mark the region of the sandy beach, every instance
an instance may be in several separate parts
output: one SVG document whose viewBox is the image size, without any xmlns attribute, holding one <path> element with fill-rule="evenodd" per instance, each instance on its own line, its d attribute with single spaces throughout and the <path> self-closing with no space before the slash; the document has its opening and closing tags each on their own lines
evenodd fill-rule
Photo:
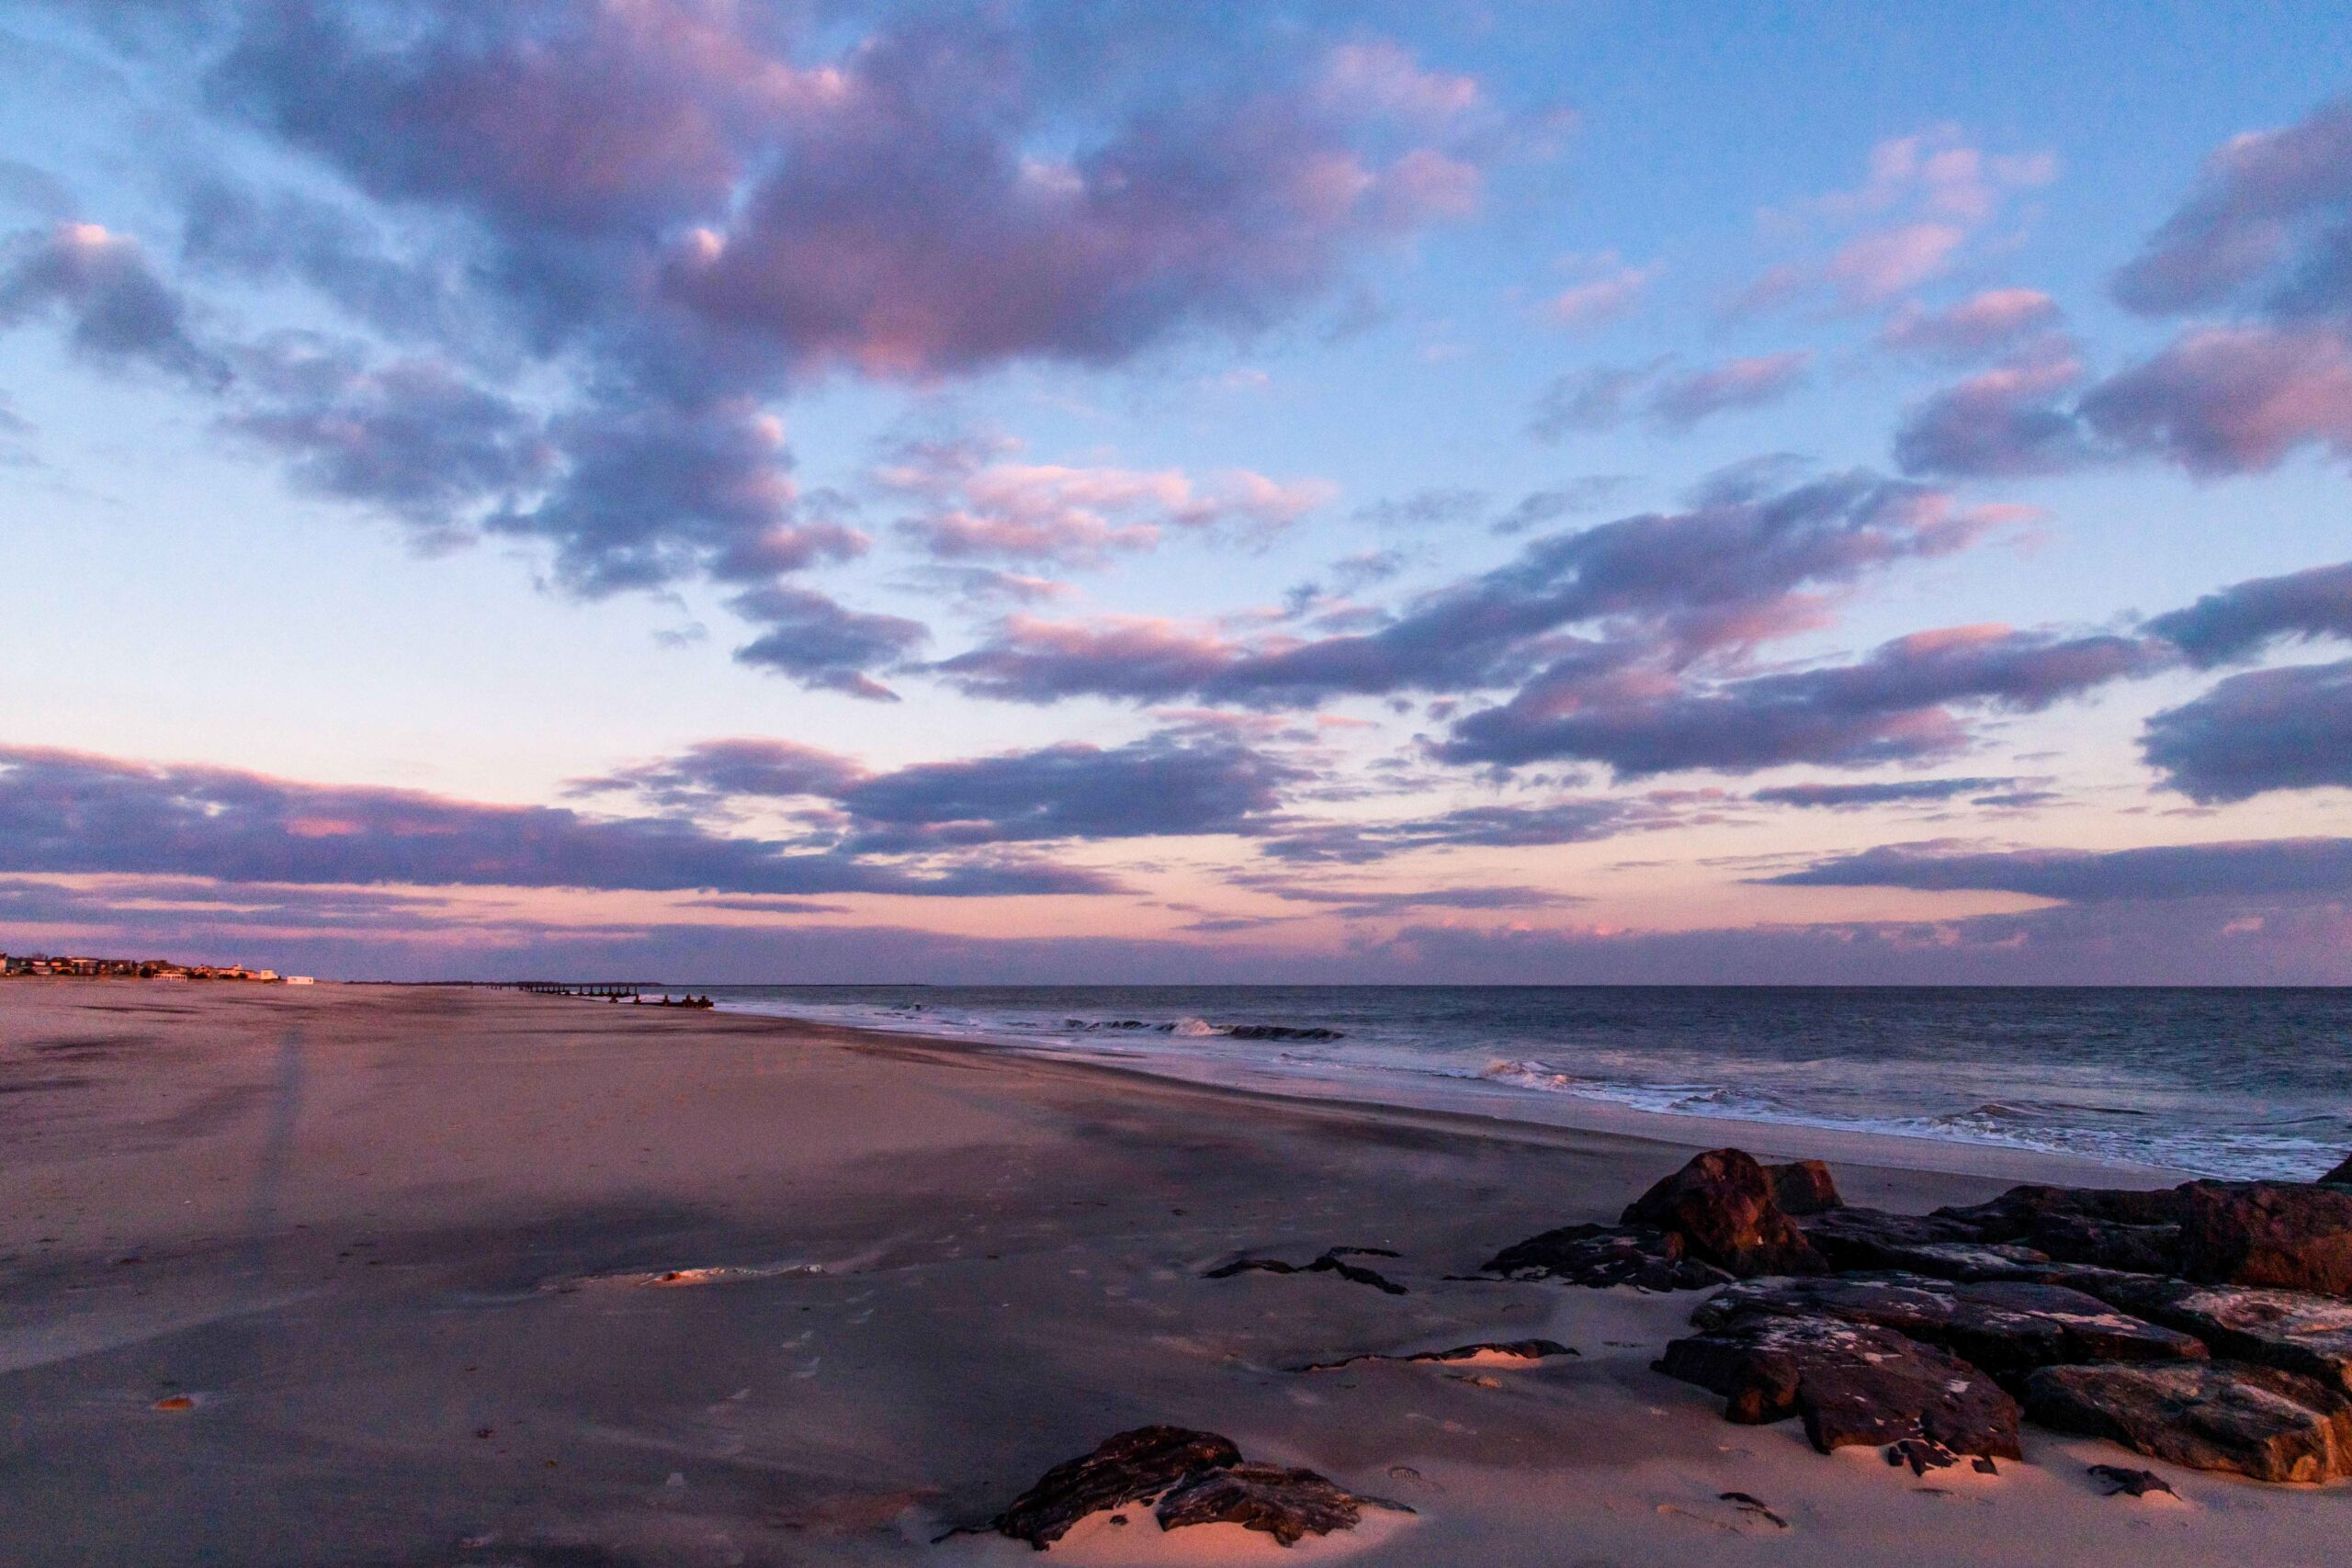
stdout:
<svg viewBox="0 0 2352 1568">
<path fill-rule="evenodd" d="M 2019 1179 L 2085 1179 L 2083 1162 L 1922 1143 L 1615 1116 L 1608 1126 L 1544 1125 L 1158 1080 L 1102 1066 L 751 1018 L 464 989 L 28 982 L 0 991 L 0 1553 L 7 1564 L 717 1564 L 1030 1562 L 1021 1542 L 945 1530 L 986 1520 L 1048 1467 L 1145 1423 L 1193 1426 L 1411 1508 L 1289 1550 L 1237 1528 L 1081 1527 L 1048 1554 L 1070 1562 L 1354 1560 L 1368 1563 L 2255 1563 L 2283 1568 L 2340 1561 L 2347 1494 L 2188 1472 L 2029 1428 L 2024 1463 L 1916 1477 L 1861 1449 L 1818 1456 L 1794 1425 L 1731 1427 L 1713 1396 L 1649 1370 L 1698 1297 L 1451 1278 L 1535 1231 L 1602 1219 L 1708 1144 L 1829 1158 L 1849 1200 L 1905 1211 L 1984 1198 Z M 1244 1252 L 1305 1262 L 1331 1247 L 1384 1247 L 1395 1295 L 1329 1273 L 1203 1275 Z M 1578 1352 L 1520 1366 L 1367 1361 L 1320 1372 L 1308 1363 L 1542 1337 Z M 2156 1469 L 2180 1500 L 2103 1496 L 2085 1467 L 2103 1461 Z M 2109 1173 L 2112 1185 L 2158 1185 L 2165 1172 Z"/>
</svg>

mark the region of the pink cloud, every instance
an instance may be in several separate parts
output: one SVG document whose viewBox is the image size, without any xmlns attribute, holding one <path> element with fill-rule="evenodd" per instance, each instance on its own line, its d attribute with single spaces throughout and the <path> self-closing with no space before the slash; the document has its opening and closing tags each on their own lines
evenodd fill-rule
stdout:
<svg viewBox="0 0 2352 1568">
<path fill-rule="evenodd" d="M 2270 468 L 2299 446 L 2319 445 L 2344 457 L 2352 457 L 2352 348 L 2342 333 L 2327 328 L 2225 326 L 2190 331 L 2151 360 L 2111 378 L 2085 397 L 2081 412 L 2093 429 L 2109 441 L 2163 454 L 2199 475 L 2239 473 Z"/>
</svg>

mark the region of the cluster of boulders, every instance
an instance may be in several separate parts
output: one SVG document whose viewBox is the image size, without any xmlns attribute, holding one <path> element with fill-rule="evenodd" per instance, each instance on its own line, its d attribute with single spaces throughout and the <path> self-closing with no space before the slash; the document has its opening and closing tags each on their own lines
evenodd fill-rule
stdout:
<svg viewBox="0 0 2352 1568">
<path fill-rule="evenodd" d="M 1726 1418 L 1749 1424 L 1798 1416 L 1821 1451 L 1863 1442 L 1929 1456 L 2018 1457 L 2020 1417 L 2063 1431 L 2108 1438 L 2151 1457 L 2272 1481 L 2316 1482 L 2352 1474 L 2352 1158 L 2316 1183 L 2195 1181 L 2154 1191 L 2020 1186 L 1986 1203 L 1910 1216 L 1844 1205 L 1820 1162 L 1770 1167 L 1731 1148 L 1702 1154 L 1628 1206 L 1617 1226 L 1567 1226 L 1506 1248 L 1485 1267 L 1490 1274 L 1668 1290 L 1721 1287 L 1693 1313 L 1694 1334 L 1668 1345 L 1657 1370 L 1724 1395 Z"/>
<path fill-rule="evenodd" d="M 1106 1510 L 1148 1510 L 1160 1530 L 1226 1522 L 1267 1534 L 1287 1548 L 1307 1535 L 1353 1529 L 1367 1507 L 1412 1512 L 1401 1504 L 1351 1494 L 1312 1470 L 1246 1461 L 1235 1443 L 1219 1435 L 1168 1426 L 1152 1426 L 1115 1434 L 1089 1453 L 1054 1467 L 986 1527 L 1044 1551 L 1083 1518 Z M 1110 1521 L 1114 1527 L 1130 1523 L 1125 1513 L 1113 1513 Z"/>
</svg>

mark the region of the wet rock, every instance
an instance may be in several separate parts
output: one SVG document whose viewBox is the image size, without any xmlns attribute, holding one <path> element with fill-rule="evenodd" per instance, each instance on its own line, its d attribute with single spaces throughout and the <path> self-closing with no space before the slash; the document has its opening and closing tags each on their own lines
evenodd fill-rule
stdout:
<svg viewBox="0 0 2352 1568">
<path fill-rule="evenodd" d="M 1923 1476 L 1928 1470 L 1951 1468 L 1958 1463 L 1959 1456 L 1942 1444 L 1921 1438 L 1907 1438 L 1889 1446 L 1884 1451 L 1885 1461 L 1892 1467 L 1909 1466 L 1916 1476 Z"/>
<path fill-rule="evenodd" d="M 995 1529 L 1043 1551 L 1087 1515 L 1157 1497 L 1204 1473 L 1229 1469 L 1243 1462 L 1238 1447 L 1222 1436 L 1168 1426 L 1149 1426 L 1114 1435 L 1087 1455 L 1053 1467 L 991 1523 Z"/>
<path fill-rule="evenodd" d="M 1866 1278 L 1768 1279 L 1731 1285 L 1704 1303 L 1693 1313 L 1693 1325 L 1713 1330 L 1745 1316 L 1830 1317 L 1894 1330 L 1913 1339 L 1949 1351 L 2008 1384 L 2041 1366 L 2098 1360 L 2155 1360 L 2204 1359 L 2207 1347 L 2191 1335 L 2135 1317 L 2098 1298 L 2064 1287 L 2007 1281 L 1960 1282 L 1902 1273 Z"/>
<path fill-rule="evenodd" d="M 2222 1355 L 2308 1376 L 2352 1395 L 2352 1301 L 2309 1292 L 2120 1276 L 2085 1279 L 2081 1287 L 2147 1319 L 2197 1337 Z"/>
<path fill-rule="evenodd" d="M 2127 1495 L 2135 1497 L 2154 1494 L 2177 1496 L 2177 1492 L 2165 1480 L 2149 1471 L 2106 1464 L 2095 1464 L 2087 1467 L 2087 1473 L 2100 1484 L 2106 1495 Z"/>
<path fill-rule="evenodd" d="M 1798 1415 L 1814 1447 L 1825 1453 L 1849 1445 L 1884 1446 L 1913 1438 L 1928 1439 L 1961 1453 L 2018 1458 L 2018 1404 L 1991 1379 L 1966 1362 L 1886 1328 L 1829 1317 L 1784 1317 L 1747 1314 L 1705 1333 L 1670 1342 L 1655 1370 L 1724 1395 L 1727 1420 L 1756 1425 Z"/>
<path fill-rule="evenodd" d="M 2319 1184 L 2193 1182 L 2181 1188 L 2181 1272 L 2193 1280 L 2352 1296 L 2352 1190 Z"/>
<path fill-rule="evenodd" d="M 2038 1217 L 2027 1235 L 2030 1245 L 2055 1260 L 2141 1273 L 2165 1274 L 2176 1272 L 2182 1267 L 2182 1232 L 2178 1224 L 2128 1224 L 2075 1214 L 2049 1213 Z"/>
<path fill-rule="evenodd" d="M 2012 1267 L 2022 1262 L 2046 1262 L 2045 1253 L 1987 1243 L 1971 1226 L 1924 1213 L 1886 1213 L 1883 1208 L 1833 1208 L 1829 1214 L 1813 1215 L 1798 1227 L 1834 1269 L 1903 1269 L 1951 1279 L 1965 1279 L 1983 1267 Z"/>
<path fill-rule="evenodd" d="M 1826 1163 L 1814 1158 L 1764 1167 L 1776 1202 L 1784 1213 L 1797 1217 L 1823 1214 L 1845 1206 Z"/>
<path fill-rule="evenodd" d="M 2264 1366 L 2234 1361 L 2051 1367 L 2033 1373 L 2026 1384 L 2026 1407 L 2036 1422 L 2058 1430 L 2108 1438 L 2142 1453 L 2192 1468 L 2233 1472 L 2267 1482 L 2315 1483 L 2352 1473 L 2352 1400 L 2314 1380 Z"/>
<path fill-rule="evenodd" d="M 2352 1186 L 2352 1155 L 2347 1155 L 2344 1160 L 2327 1173 L 2317 1179 L 2321 1184 Z"/>
<path fill-rule="evenodd" d="M 1264 1024 L 1243 1024 L 1230 1027 L 1224 1032 L 1227 1038 L 1241 1040 L 1272 1041 L 1327 1041 L 1343 1038 L 1343 1032 L 1325 1027 L 1301 1027 Z"/>
<path fill-rule="evenodd" d="M 1734 1504 L 1740 1511 L 1758 1517 L 1780 1529 L 1790 1528 L 1787 1519 L 1758 1498 L 1750 1494 L 1740 1491 L 1731 1491 L 1719 1494 L 1719 1500 Z"/>
<path fill-rule="evenodd" d="M 2020 1244 L 1985 1242 L 1976 1238 L 1974 1228 L 1931 1215 L 1904 1215 L 1866 1208 L 1844 1208 L 1809 1219 L 1800 1228 L 1832 1267 L 1841 1270 L 1901 1270 L 1957 1280 L 2023 1278 L 2052 1260 L 2047 1254 Z"/>
<path fill-rule="evenodd" d="M 1329 1272 L 1352 1282 L 1368 1285 L 1390 1294 L 1408 1294 L 1407 1288 L 1395 1282 L 1373 1269 L 1345 1261 L 1351 1256 L 1398 1257 L 1393 1250 L 1367 1247 L 1332 1247 L 1306 1265 L 1295 1265 L 1280 1259 L 1247 1257 L 1209 1270 L 1202 1277 L 1217 1280 L 1252 1271 L 1283 1274 Z"/>
<path fill-rule="evenodd" d="M 1368 1361 L 1393 1361 L 1415 1364 L 1513 1361 L 1531 1362 L 1561 1356 L 1574 1357 L 1579 1354 L 1575 1348 L 1548 1339 L 1532 1338 L 1514 1341 L 1474 1343 L 1443 1350 L 1401 1355 L 1369 1353 L 1308 1365 L 1298 1369 L 1304 1372 L 1333 1371 Z"/>
<path fill-rule="evenodd" d="M 1595 1289 L 1626 1284 L 1655 1292 L 1704 1289 L 1728 1282 L 1732 1274 L 1687 1256 L 1681 1235 L 1645 1226 L 1583 1224 L 1552 1230 L 1508 1247 L 1482 1266 L 1482 1272 L 1519 1279 L 1555 1278 Z"/>
<path fill-rule="evenodd" d="M 1272 1535 L 1281 1545 L 1290 1547 L 1308 1534 L 1321 1535 L 1355 1527 L 1365 1506 L 1411 1512 L 1402 1505 L 1352 1495 L 1311 1470 L 1259 1463 L 1244 1463 L 1196 1473 L 1168 1493 L 1158 1505 L 1155 1515 L 1162 1530 L 1205 1524 L 1231 1523 Z"/>
<path fill-rule="evenodd" d="M 1828 1266 L 1775 1199 L 1771 1179 L 1752 1156 L 1737 1149 L 1718 1149 L 1701 1154 L 1637 1199 L 1621 1216 L 1622 1224 L 1647 1226 L 1680 1235 L 1685 1255 L 1742 1278 L 1766 1274 L 1826 1273 Z"/>
<path fill-rule="evenodd" d="M 1974 1239 L 1992 1242 L 2030 1242 L 2034 1229 L 2055 1216 L 2131 1225 L 2157 1225 L 2179 1223 L 2182 1213 L 2181 1190 L 2120 1190 L 2080 1189 L 2030 1184 L 2016 1187 L 1988 1201 L 1972 1206 L 1949 1206 L 1936 1210 L 1932 1216 L 1967 1227 L 1975 1233 Z"/>
</svg>

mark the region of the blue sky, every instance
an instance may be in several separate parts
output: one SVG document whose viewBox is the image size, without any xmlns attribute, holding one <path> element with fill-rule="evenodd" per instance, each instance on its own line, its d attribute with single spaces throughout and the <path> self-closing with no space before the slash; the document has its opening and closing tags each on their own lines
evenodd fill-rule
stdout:
<svg viewBox="0 0 2352 1568">
<path fill-rule="evenodd" d="M 168 950 L 359 975 L 495 974 L 561 962 L 714 978 L 2352 981 L 2352 586 L 2344 483 L 2352 446 L 2352 21 L 2336 7 L 1888 7 L 808 6 L 728 0 L 543 0 L 503 8 L 386 3 L 0 6 L 0 510 L 24 575 L 0 637 L 13 688 L 0 714 L 0 948 Z"/>
</svg>

